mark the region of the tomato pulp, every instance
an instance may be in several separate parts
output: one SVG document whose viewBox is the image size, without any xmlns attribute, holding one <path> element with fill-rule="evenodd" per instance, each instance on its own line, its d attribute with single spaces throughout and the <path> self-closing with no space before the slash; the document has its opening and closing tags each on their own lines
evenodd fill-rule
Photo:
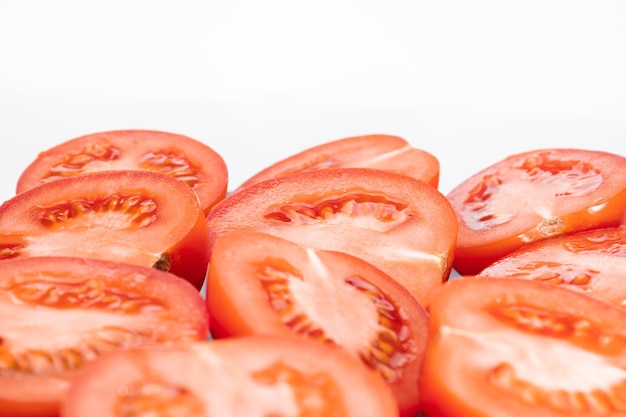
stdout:
<svg viewBox="0 0 626 417">
<path fill-rule="evenodd" d="M 105 352 L 141 346 L 178 345 L 206 339 L 208 332 L 208 316 L 204 300 L 193 286 L 175 275 L 145 267 L 94 259 L 63 257 L 34 257 L 2 261 L 0 280 L 0 402 L 0 416 L 12 417 L 33 416 L 57 416 L 59 403 L 76 371 Z"/>
<path fill-rule="evenodd" d="M 625 221 L 626 205 L 626 158 L 616 154 L 591 150 L 558 148 L 536 150 L 513 155 L 488 167 L 465 180 L 449 193 L 448 197 L 458 216 L 459 232 L 453 268 L 462 275 L 476 274 L 499 258 L 528 243 L 569 233 L 597 228 L 618 226 Z"/>
<path fill-rule="evenodd" d="M 397 417 L 396 405 L 388 388 L 378 377 L 343 350 L 295 337 L 273 337 L 251 336 L 195 343 L 186 347 L 174 349 L 146 349 L 110 353 L 84 367 L 74 380 L 62 406 L 61 417 L 116 417 L 142 415 L 254 417 L 277 416 L 293 417 L 304 416 L 329 417 Z"/>
<path fill-rule="evenodd" d="M 439 180 L 440 168 L 438 158 L 424 150 L 412 146 L 404 139 L 398 136 L 381 134 L 356 136 L 330 141 L 304 150 L 281 160 L 273 164 L 254 175 L 243 183 L 239 188 L 240 189 L 268 179 L 289 174 L 300 171 L 330 168 L 351 167 L 381 169 L 409 176 L 427 183 L 437 188 Z"/>
<path fill-rule="evenodd" d="M 413 417 L 419 412 L 419 396 L 417 381 L 427 337 L 428 319 L 425 309 L 405 288 L 383 272 L 359 258 L 343 253 L 311 249 L 268 234 L 251 231 L 235 231 L 222 236 L 215 243 L 209 272 L 207 290 L 207 303 L 211 318 L 212 335 L 217 338 L 256 334 L 279 335 L 298 335 L 323 343 L 338 344 L 378 373 L 390 386 L 398 403 L 401 416 Z"/>
<path fill-rule="evenodd" d="M 457 234 L 457 222 L 454 211 L 446 198 L 433 187 L 421 181 L 405 176 L 380 170 L 361 168 L 331 168 L 322 170 L 300 172 L 264 181 L 232 194 L 216 205 L 207 217 L 211 247 L 219 236 L 238 229 L 252 229 L 265 232 L 313 248 L 340 251 L 359 257 L 376 266 L 398 281 L 423 303 L 428 299 L 430 293 L 449 277 Z"/>
<path fill-rule="evenodd" d="M 451 280 L 432 298 L 429 306 L 431 329 L 420 380 L 423 410 L 428 417 L 488 416 L 509 417 L 531 416 L 552 417 L 568 415 L 593 416 L 626 416 L 626 312 L 599 300 L 577 292 L 535 281 L 511 278 L 490 278 L 462 277 Z"/>
<path fill-rule="evenodd" d="M 63 178 L 82 174 L 108 170 L 149 170 L 161 172 L 182 181 L 191 187 L 198 196 L 205 214 L 217 202 L 225 196 L 228 183 L 228 171 L 224 160 L 214 149 L 203 143 L 184 135 L 152 130 L 117 130 L 89 134 L 66 141 L 40 153 L 20 175 L 15 192 L 20 193 L 36 186 Z"/>
<path fill-rule="evenodd" d="M 106 171 L 65 178 L 44 184 L 17 195 L 0 206 L 0 264 L 7 259 L 31 256 L 74 256 L 115 260 L 169 271 L 186 279 L 198 288 L 202 286 L 206 274 L 208 262 L 208 239 L 205 218 L 197 197 L 190 187 L 167 175 L 151 171 Z"/>
</svg>

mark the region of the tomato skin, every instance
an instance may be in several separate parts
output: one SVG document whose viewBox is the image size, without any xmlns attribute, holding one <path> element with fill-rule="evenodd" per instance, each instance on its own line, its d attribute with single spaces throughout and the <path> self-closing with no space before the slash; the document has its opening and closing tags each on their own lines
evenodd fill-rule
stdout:
<svg viewBox="0 0 626 417">
<path fill-rule="evenodd" d="M 409 177 L 380 170 L 361 168 L 330 168 L 321 170 L 300 172 L 264 181 L 232 194 L 216 205 L 207 216 L 210 248 L 221 234 L 240 229 L 259 230 L 312 248 L 340 251 L 362 258 L 382 270 L 402 284 L 423 304 L 430 293 L 449 278 L 457 234 L 457 221 L 451 205 L 441 193 L 427 184 Z"/>
<path fill-rule="evenodd" d="M 133 265 L 95 259 L 64 257 L 31 257 L 3 261 L 0 277 L 0 309 L 3 318 L 0 322 L 0 416 L 58 416 L 59 403 L 76 371 L 103 352 L 141 346 L 166 345 L 178 345 L 206 339 L 208 335 L 208 314 L 204 300 L 192 285 L 173 274 Z"/>
<path fill-rule="evenodd" d="M 353 136 L 331 141 L 309 148 L 280 160 L 257 173 L 240 185 L 239 190 L 262 181 L 300 171 L 330 168 L 350 167 L 382 169 L 408 176 L 425 182 L 436 188 L 438 187 L 440 168 L 438 158 L 424 150 L 412 146 L 404 139 L 398 136 L 382 134 L 369 134 L 371 135 Z"/>
<path fill-rule="evenodd" d="M 222 235 L 215 243 L 207 284 L 207 303 L 211 318 L 212 335 L 216 338 L 261 334 L 282 336 L 297 335 L 324 343 L 340 344 L 358 359 L 369 357 L 379 344 L 387 344 L 395 351 L 381 359 L 382 367 L 379 374 L 394 373 L 386 380 L 398 402 L 401 416 L 414 417 L 419 411 L 419 393 L 417 389 L 417 380 L 427 336 L 428 318 L 426 311 L 408 291 L 386 274 L 359 258 L 339 252 L 314 250 L 265 233 L 241 230 Z M 401 343 L 394 345 L 379 334 L 391 330 Z M 347 331 L 359 334 L 356 338 L 346 336 Z M 384 306 L 384 313 L 370 315 Z M 367 331 L 378 326 L 377 334 Z M 402 365 L 397 367 L 389 364 L 402 361 Z M 371 368 L 377 369 L 376 361 L 371 361 Z M 391 324 L 381 325 L 388 320 Z"/>
<path fill-rule="evenodd" d="M 62 142 L 51 148 L 41 152 L 37 156 L 24 170 L 18 179 L 16 190 L 18 194 L 36 186 L 64 177 L 106 170 L 118 170 L 141 169 L 158 171 L 179 179 L 191 186 L 200 199 L 203 210 L 206 214 L 212 206 L 225 196 L 228 184 L 228 171 L 224 160 L 214 149 L 201 142 L 186 136 L 169 132 L 136 129 L 107 131 L 88 134 Z"/>
<path fill-rule="evenodd" d="M 481 271 L 477 276 L 498 278 L 503 277 L 511 277 L 535 280 L 581 292 L 608 302 L 620 308 L 625 308 L 626 292 L 626 225 L 616 227 L 596 229 L 573 233 L 539 241 L 524 246 L 501 258 Z"/>
<path fill-rule="evenodd" d="M 166 270 L 186 279 L 199 289 L 204 281 L 208 265 L 208 239 L 205 218 L 197 197 L 190 187 L 167 175 L 151 171 L 125 171 L 119 170 L 87 174 L 61 179 L 41 185 L 17 195 L 0 205 L 0 261 L 17 257 L 49 255 L 62 256 L 77 256 L 115 260 Z"/>
<path fill-rule="evenodd" d="M 465 416 L 491 416 L 514 417 L 531 415 L 545 417 L 568 415 L 626 415 L 626 408 L 622 400 L 626 388 L 620 375 L 626 375 L 626 312 L 587 295 L 536 281 L 512 278 L 495 279 L 464 276 L 450 281 L 435 294 L 430 305 L 430 334 L 420 378 L 424 415 L 430 417 Z M 579 377 L 594 374 L 594 378 Z"/>
<path fill-rule="evenodd" d="M 98 417 L 112 417 L 124 415 L 120 410 L 132 413 L 135 409 L 133 399 L 139 404 L 142 386 L 150 385 L 145 395 L 152 395 L 154 407 L 169 415 L 252 417 L 271 415 L 289 416 L 312 415 L 323 417 L 362 417 L 397 416 L 396 406 L 390 391 L 378 377 L 341 349 L 294 337 L 248 336 L 196 343 L 186 347 L 174 349 L 146 349 L 112 353 L 101 357 L 82 369 L 74 380 L 62 404 L 61 417 L 89 416 Z M 161 386 L 168 396 L 154 396 Z M 150 409 L 150 403 L 142 402 L 141 410 Z M 276 389 L 277 382 L 283 386 Z M 308 408 L 307 403 L 316 409 Z"/>
<path fill-rule="evenodd" d="M 456 211 L 459 223 L 459 234 L 453 267 L 461 275 L 476 274 L 494 261 L 528 243 L 569 233 L 597 228 L 613 227 L 623 223 L 626 209 L 626 158 L 616 154 L 591 150 L 558 148 L 534 150 L 510 156 L 473 175 L 454 188 L 447 196 Z"/>
</svg>

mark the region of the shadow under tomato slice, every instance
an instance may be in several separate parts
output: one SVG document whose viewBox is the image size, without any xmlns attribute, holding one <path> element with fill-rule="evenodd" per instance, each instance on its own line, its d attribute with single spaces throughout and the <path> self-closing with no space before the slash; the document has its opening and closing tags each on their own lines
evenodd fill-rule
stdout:
<svg viewBox="0 0 626 417">
<path fill-rule="evenodd" d="M 204 300 L 192 285 L 173 274 L 133 265 L 101 260 L 66 257 L 32 257 L 3 261 L 0 277 L 0 403 L 0 417 L 57 416 L 59 403 L 76 371 L 105 352 L 142 346 L 177 345 L 206 339 L 208 335 L 208 317 Z"/>
<path fill-rule="evenodd" d="M 417 389 L 417 379 L 425 345 L 428 323 L 426 311 L 402 286 L 378 269 L 358 258 L 342 253 L 311 249 L 265 233 L 250 231 L 236 231 L 224 235 L 215 242 L 208 279 L 207 304 L 211 317 L 212 335 L 217 338 L 257 334 L 280 335 L 297 335 L 325 344 L 335 344 L 341 346 L 378 373 L 391 388 L 398 402 L 402 416 L 414 416 L 419 410 L 419 393 Z"/>
<path fill-rule="evenodd" d="M 208 233 L 204 215 L 196 195 L 187 185 L 167 175 L 149 171 L 107 171 L 69 177 L 41 185 L 17 195 L 0 206 L 0 265 L 7 259 L 35 256 L 75 256 L 120 261 L 171 272 L 187 280 L 200 290 L 205 278 L 208 261 Z"/>
<path fill-rule="evenodd" d="M 581 415 L 590 416 L 626 414 L 626 312 L 587 295 L 544 283 L 516 278 L 482 278 L 468 276 L 450 280 L 433 298 L 429 307 L 431 331 L 419 380 L 425 414 L 432 417 L 473 416 L 494 416 L 513 417 L 529 415 L 546 416 Z"/>
</svg>

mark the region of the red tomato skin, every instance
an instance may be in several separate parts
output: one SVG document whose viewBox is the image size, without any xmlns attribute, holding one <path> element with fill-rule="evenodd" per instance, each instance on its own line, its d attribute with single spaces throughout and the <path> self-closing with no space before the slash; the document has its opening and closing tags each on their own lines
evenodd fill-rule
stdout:
<svg viewBox="0 0 626 417">
<path fill-rule="evenodd" d="M 337 401 L 334 407 L 324 404 L 331 414 L 312 414 L 300 409 L 300 415 L 359 417 L 398 417 L 396 404 L 388 388 L 378 377 L 341 349 L 330 345 L 323 345 L 295 337 L 247 336 L 196 343 L 183 348 L 171 349 L 137 349 L 104 355 L 81 370 L 74 380 L 62 404 L 61 417 L 85 416 L 86 412 L 92 417 L 114 417 L 114 402 L 119 400 L 118 388 L 132 386 L 133 382 L 153 379 L 159 382 L 164 382 L 196 398 L 214 396 L 222 391 L 220 401 L 232 401 L 232 393 L 228 392 L 228 387 L 238 381 L 211 379 L 211 366 L 222 360 L 232 371 L 233 379 L 240 377 L 239 372 L 259 373 L 277 364 L 285 365 L 300 372 L 314 374 L 318 378 L 327 376 L 339 386 L 332 393 Z M 239 392 L 238 403 L 248 403 L 254 398 L 244 396 L 251 391 Z M 214 356 L 212 365 L 205 361 L 201 352 L 209 352 Z M 203 403 L 195 415 L 209 415 Z M 228 414 L 229 417 L 248 417 L 240 414 L 235 415 Z M 220 416 L 220 405 L 213 402 Z M 165 409 L 169 405 L 165 400 L 161 405 Z M 342 412 L 338 414 L 336 409 L 342 407 Z M 168 372 L 174 368 L 179 372 Z"/>
<path fill-rule="evenodd" d="M 16 252 L 8 255 L 0 254 L 0 263 L 5 259 L 28 256 L 55 255 L 81 256 L 122 261 L 165 270 L 184 278 L 200 289 L 203 284 L 208 266 L 208 232 L 204 214 L 194 191 L 182 182 L 167 175 L 152 171 L 128 170 L 114 170 L 97 172 L 61 179 L 47 183 L 26 191 L 4 202 L 0 207 L 0 245 L 17 248 Z M 45 225 L 45 210 L 76 201 L 85 206 L 120 195 L 130 197 L 138 195 L 153 203 L 156 208 L 149 225 L 139 227 L 132 225 L 118 226 L 117 220 L 109 222 L 104 220 L 94 226 L 95 233 L 89 235 L 92 226 L 79 226 L 75 232 L 62 223 L 73 224 L 73 209 L 67 211 L 71 218 L 64 220 L 54 220 L 60 227 L 52 228 Z M 99 210 L 112 211 L 122 216 L 133 216 L 142 209 L 127 212 L 122 203 L 111 204 L 107 203 L 91 210 L 92 215 L 98 216 Z M 46 240 L 45 247 L 33 245 L 32 240 L 36 242 Z M 107 250 L 115 247 L 116 252 Z M 164 263 L 159 257 L 165 257 Z"/>
<path fill-rule="evenodd" d="M 82 311 L 86 315 L 98 310 L 107 311 L 112 315 L 123 314 L 130 320 L 135 313 L 123 313 L 121 307 L 110 308 L 99 304 L 97 299 L 88 307 L 62 304 L 55 306 L 33 304 L 32 313 L 28 316 L 34 321 L 23 321 L 23 328 L 9 328 L 8 319 L 13 310 L 4 304 L 12 286 L 38 280 L 59 285 L 80 284 L 90 280 L 97 280 L 114 295 L 130 294 L 134 297 L 138 295 L 157 301 L 166 309 L 164 313 L 147 313 L 160 316 L 161 330 L 155 332 L 153 342 L 143 342 L 147 345 L 187 343 L 193 341 L 205 340 L 209 334 L 209 318 L 205 302 L 195 288 L 184 280 L 172 274 L 139 266 L 96 259 L 46 256 L 14 259 L 2 262 L 3 273 L 0 277 L 0 311 L 7 315 L 0 325 L 0 334 L 11 335 L 3 340 L 10 350 L 16 332 L 21 332 L 20 341 L 31 340 L 32 349 L 42 349 L 51 342 L 47 341 L 39 348 L 36 333 L 28 333 L 30 328 L 36 329 L 43 321 L 47 327 L 58 327 L 66 330 L 80 327 Z M 59 401 L 67 389 L 76 370 L 51 373 L 14 373 L 7 371 L 0 372 L 0 417 L 53 417 L 59 415 Z M 62 310 L 76 309 L 76 326 L 55 322 L 55 311 L 46 312 L 46 308 Z M 71 349 L 75 347 L 62 344 L 65 337 L 78 336 L 79 329 L 76 334 L 61 334 L 58 348 Z M 139 324 L 141 320 L 138 315 L 135 321 L 137 331 L 141 330 Z M 176 334 L 176 329 L 184 327 L 185 333 Z M 84 359 L 86 363 L 94 359 Z"/>
<path fill-rule="evenodd" d="M 412 177 L 425 182 L 434 187 L 438 187 L 440 168 L 438 158 L 424 150 L 412 146 L 404 139 L 398 136 L 385 134 L 370 134 L 366 135 L 348 137 L 323 143 L 287 157 L 267 167 L 254 175 L 240 185 L 239 190 L 262 181 L 300 171 L 330 168 L 351 167 L 381 169 Z"/>
<path fill-rule="evenodd" d="M 205 215 L 213 205 L 225 197 L 228 185 L 228 170 L 225 162 L 219 153 L 209 146 L 193 138 L 179 134 L 154 130 L 130 129 L 91 133 L 62 142 L 53 147 L 41 152 L 37 156 L 24 170 L 18 179 L 16 190 L 18 194 L 34 187 L 51 181 L 50 176 L 54 167 L 64 167 L 62 174 L 69 176 L 105 170 L 117 170 L 138 169 L 153 170 L 165 173 L 188 183 L 200 199 Z M 98 154 L 105 153 L 107 149 L 110 154 L 103 156 Z M 90 162 L 83 162 L 86 158 Z"/>
<path fill-rule="evenodd" d="M 478 354 L 475 343 L 462 340 L 463 332 L 476 332 L 487 336 L 499 331 L 498 326 L 479 319 L 490 306 L 511 303 L 535 308 L 557 317 L 570 316 L 590 320 L 599 329 L 619 339 L 604 352 L 596 340 L 581 342 L 580 347 L 592 352 L 597 351 L 608 361 L 625 370 L 624 342 L 626 338 L 626 312 L 607 303 L 586 295 L 540 282 L 508 277 L 502 277 L 498 279 L 473 276 L 463 276 L 451 280 L 434 295 L 429 306 L 430 320 L 429 339 L 419 380 L 424 417 L 454 417 L 458 416 L 477 417 L 519 417 L 531 415 L 541 417 L 555 417 L 568 414 L 545 405 L 525 403 L 510 395 L 509 391 L 496 388 L 487 381 L 486 370 L 482 364 L 494 353 L 489 350 Z M 540 334 L 539 338 L 546 339 L 552 337 L 570 342 L 567 338 Z M 605 415 L 588 410 L 580 415 Z M 513 346 L 516 337 L 511 331 L 508 338 Z M 456 333 L 461 335 L 455 340 L 448 340 Z M 624 415 L 623 412 L 610 415 Z"/>
<path fill-rule="evenodd" d="M 251 229 L 261 231 L 319 249 L 340 251 L 362 258 L 382 270 L 405 286 L 423 305 L 432 291 L 449 278 L 457 236 L 457 223 L 455 214 L 448 200 L 436 189 L 421 181 L 405 176 L 384 171 L 364 168 L 330 168 L 316 171 L 304 171 L 264 181 L 232 194 L 216 205 L 207 216 L 210 248 L 221 234 L 240 229 Z M 380 221 L 376 226 L 390 229 L 381 231 L 346 221 L 329 222 L 318 213 L 316 218 L 305 227 L 299 219 L 283 221 L 268 217 L 268 213 L 280 215 L 293 206 L 305 206 L 336 199 L 349 198 L 353 195 L 363 195 L 375 202 L 386 201 L 390 207 L 395 203 L 405 217 L 396 224 Z M 375 218 L 365 208 L 357 216 Z M 417 253 L 424 256 L 413 256 Z"/>
<path fill-rule="evenodd" d="M 456 211 L 459 225 L 459 232 L 453 267 L 461 275 L 474 275 L 498 259 L 528 243 L 564 234 L 593 229 L 618 226 L 626 221 L 626 158 L 616 154 L 591 150 L 558 148 L 554 149 L 539 149 L 510 156 L 473 175 L 454 188 L 447 196 Z M 491 201 L 498 197 L 498 189 L 513 180 L 525 185 L 524 192 L 515 195 L 516 201 L 511 197 L 503 197 L 503 201 L 508 198 L 510 202 L 507 208 L 513 215 L 513 219 L 494 226 L 475 227 L 469 224 L 463 213 L 469 215 L 468 202 L 481 186 L 481 181 L 494 175 L 503 178 L 501 183 L 493 192 L 487 191 L 490 196 L 484 201 Z M 575 190 L 569 195 L 566 183 L 559 188 L 553 185 L 543 186 L 524 178 L 529 171 L 524 167 L 528 162 L 541 158 L 551 161 L 577 161 L 587 169 L 597 172 L 598 184 L 584 191 Z M 508 214 L 495 211 L 496 215 Z M 552 195 L 549 187 L 555 191 Z M 509 194 L 514 194 L 514 189 Z"/>
<path fill-rule="evenodd" d="M 373 266 L 358 258 L 343 253 L 319 250 L 315 251 L 315 262 L 310 259 L 310 249 L 278 237 L 253 231 L 241 230 L 224 234 L 216 241 L 207 283 L 207 304 L 211 319 L 212 336 L 218 339 L 236 336 L 245 336 L 262 334 L 281 336 L 301 335 L 306 338 L 310 336 L 298 333 L 284 323 L 280 315 L 271 305 L 257 275 L 262 265 L 283 267 L 285 272 L 292 269 L 306 283 L 315 283 L 314 263 L 327 271 L 329 276 L 323 280 L 337 286 L 341 278 L 358 277 L 383 293 L 387 302 L 393 302 L 404 319 L 402 324 L 404 343 L 407 353 L 406 362 L 399 371 L 399 378 L 394 382 L 388 382 L 398 403 L 401 417 L 413 417 L 421 410 L 417 380 L 427 337 L 428 316 L 423 306 L 404 288 L 394 280 Z M 326 308 L 337 310 L 333 315 L 339 318 L 347 315 L 341 309 L 353 310 L 350 299 L 338 299 L 336 303 L 329 300 Z M 346 347 L 354 357 L 360 358 L 362 352 Z M 323 324 L 312 322 L 313 326 L 324 328 Z M 361 345 L 366 346 L 371 342 L 363 340 Z M 320 341 L 318 334 L 311 339 Z"/>
</svg>

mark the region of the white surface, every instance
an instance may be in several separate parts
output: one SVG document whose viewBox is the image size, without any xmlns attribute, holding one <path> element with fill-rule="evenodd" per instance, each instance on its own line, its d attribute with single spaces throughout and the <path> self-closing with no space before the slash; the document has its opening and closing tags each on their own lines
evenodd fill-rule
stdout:
<svg viewBox="0 0 626 417">
<path fill-rule="evenodd" d="M 446 193 L 467 176 L 509 154 L 540 147 L 564 146 L 602 149 L 626 155 L 626 3 L 622 1 L 460 1 L 424 2 L 415 0 L 305 1 L 288 0 L 158 1 L 19 1 L 0 0 L 0 202 L 11 197 L 20 172 L 41 151 L 69 138 L 98 131 L 127 128 L 148 128 L 182 133 L 206 142 L 223 155 L 230 169 L 231 189 L 268 164 L 323 141 L 367 133 L 393 133 L 436 155 L 441 163 L 441 191 Z"/>
</svg>

